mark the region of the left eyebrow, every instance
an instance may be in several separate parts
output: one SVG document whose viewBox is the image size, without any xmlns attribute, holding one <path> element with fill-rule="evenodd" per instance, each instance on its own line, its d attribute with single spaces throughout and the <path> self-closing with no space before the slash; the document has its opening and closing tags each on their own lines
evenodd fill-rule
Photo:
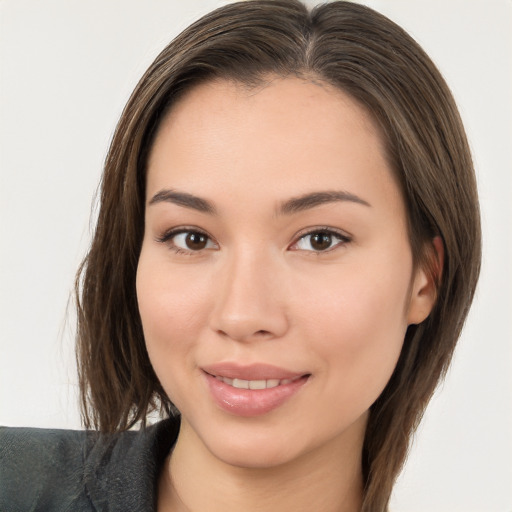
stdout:
<svg viewBox="0 0 512 512">
<path fill-rule="evenodd" d="M 367 207 L 371 207 L 370 203 L 354 194 L 344 191 L 319 191 L 292 198 L 282 203 L 278 209 L 278 214 L 283 215 L 289 215 L 316 207 L 325 204 L 336 202 L 350 202 L 362 205 Z"/>
<path fill-rule="evenodd" d="M 164 202 L 168 202 L 187 208 L 199 211 L 200 212 L 212 215 L 216 215 L 216 210 L 213 204 L 207 200 L 185 192 L 176 191 L 176 190 L 163 189 L 154 195 L 149 202 L 149 205 L 152 205 Z"/>
</svg>

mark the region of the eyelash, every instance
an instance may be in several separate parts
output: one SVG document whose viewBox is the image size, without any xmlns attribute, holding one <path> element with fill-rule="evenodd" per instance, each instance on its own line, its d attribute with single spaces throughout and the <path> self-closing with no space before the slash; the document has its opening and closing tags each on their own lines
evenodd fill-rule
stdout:
<svg viewBox="0 0 512 512">
<path fill-rule="evenodd" d="M 319 234 L 326 235 L 333 240 L 337 238 L 338 242 L 324 250 L 303 250 L 310 253 L 317 255 L 328 253 L 339 247 L 346 245 L 352 241 L 351 237 L 344 233 L 330 227 L 323 227 L 319 228 L 308 229 L 299 234 L 296 241 L 290 246 L 292 248 L 308 237 Z M 300 250 L 302 249 L 292 249 L 295 250 Z"/>
<path fill-rule="evenodd" d="M 177 228 L 174 228 L 165 232 L 163 235 L 157 238 L 157 241 L 161 243 L 167 244 L 171 250 L 177 254 L 191 256 L 196 255 L 202 251 L 200 250 L 195 251 L 193 250 L 187 250 L 182 248 L 175 245 L 173 241 L 174 238 L 181 234 L 195 234 L 206 237 L 208 241 L 213 241 L 212 237 L 211 237 L 205 232 L 195 227 L 181 227 Z"/>
<path fill-rule="evenodd" d="M 346 245 L 352 241 L 351 237 L 339 231 L 329 227 L 323 227 L 319 228 L 309 229 L 306 231 L 298 234 L 295 241 L 288 248 L 296 251 L 304 250 L 302 251 L 318 255 L 328 253 L 334 250 L 338 247 Z M 174 228 L 165 232 L 164 234 L 156 239 L 158 242 L 167 244 L 171 250 L 177 254 L 190 256 L 197 255 L 206 249 L 212 249 L 207 247 L 196 250 L 187 250 L 175 245 L 173 239 L 181 234 L 194 234 L 208 238 L 206 244 L 211 242 L 218 246 L 218 244 L 205 232 L 195 227 L 181 227 L 179 228 Z M 332 239 L 337 239 L 338 242 L 324 250 L 309 250 L 294 248 L 303 240 L 317 234 L 326 235 Z"/>
</svg>

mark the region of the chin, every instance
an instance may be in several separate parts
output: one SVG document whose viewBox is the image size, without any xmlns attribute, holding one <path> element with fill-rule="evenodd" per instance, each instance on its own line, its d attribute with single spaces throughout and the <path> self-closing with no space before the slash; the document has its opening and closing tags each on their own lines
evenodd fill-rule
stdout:
<svg viewBox="0 0 512 512">
<path fill-rule="evenodd" d="M 259 469 L 266 469 L 283 465 L 296 459 L 303 453 L 309 451 L 303 435 L 295 435 L 288 429 L 284 432 L 270 425 L 251 425 L 243 424 L 236 428 L 224 429 L 220 427 L 216 429 L 209 425 L 205 436 L 201 439 L 209 452 L 216 458 L 229 465 L 240 468 Z"/>
</svg>

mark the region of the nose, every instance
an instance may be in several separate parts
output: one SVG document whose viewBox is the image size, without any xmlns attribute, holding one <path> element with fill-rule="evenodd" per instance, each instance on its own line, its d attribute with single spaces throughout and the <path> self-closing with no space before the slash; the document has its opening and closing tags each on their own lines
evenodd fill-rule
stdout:
<svg viewBox="0 0 512 512">
<path fill-rule="evenodd" d="M 248 250 L 227 257 L 215 280 L 217 292 L 211 316 L 211 328 L 221 335 L 237 341 L 244 342 L 278 338 L 284 335 L 288 328 L 285 300 L 286 294 L 283 287 L 283 270 L 271 255 L 259 253 Z"/>
</svg>

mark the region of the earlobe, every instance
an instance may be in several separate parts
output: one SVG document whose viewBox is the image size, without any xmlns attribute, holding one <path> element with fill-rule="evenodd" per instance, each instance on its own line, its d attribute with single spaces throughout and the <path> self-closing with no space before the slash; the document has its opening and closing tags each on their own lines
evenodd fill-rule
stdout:
<svg viewBox="0 0 512 512">
<path fill-rule="evenodd" d="M 411 297 L 410 301 L 407 321 L 408 325 L 421 323 L 429 316 L 435 304 L 437 297 L 438 287 L 441 281 L 444 261 L 444 245 L 440 236 L 437 236 L 432 239 L 431 244 L 426 250 L 427 252 L 425 261 L 416 271 L 411 289 Z"/>
</svg>

